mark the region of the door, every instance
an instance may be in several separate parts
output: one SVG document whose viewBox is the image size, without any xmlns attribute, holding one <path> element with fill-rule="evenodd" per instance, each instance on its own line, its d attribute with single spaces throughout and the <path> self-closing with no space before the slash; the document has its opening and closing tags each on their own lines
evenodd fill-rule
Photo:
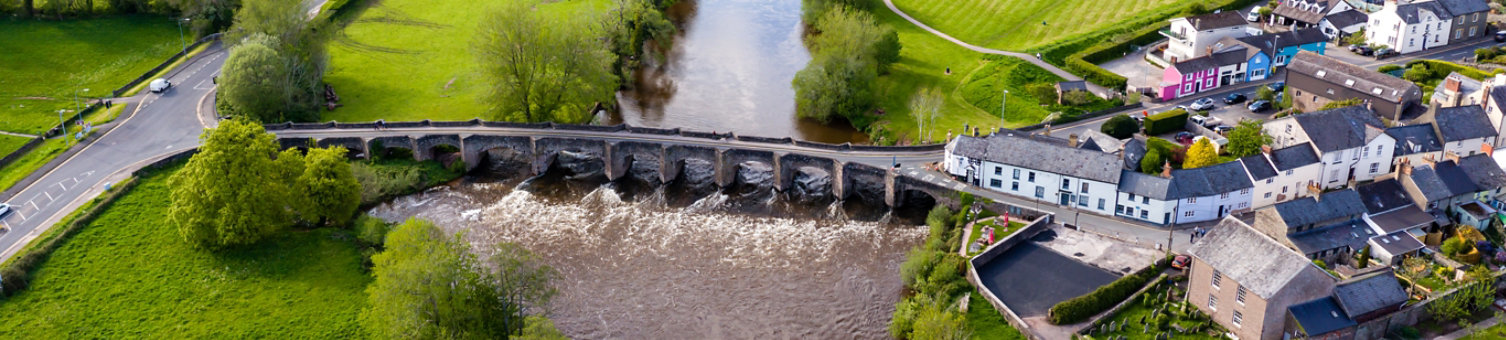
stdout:
<svg viewBox="0 0 1506 340">
<path fill-rule="evenodd" d="M 1220 205 L 1219 207 L 1218 214 L 1215 216 L 1219 217 L 1223 217 L 1226 211 L 1226 206 L 1224 206 Z"/>
<path fill-rule="evenodd" d="M 1071 194 L 1067 192 L 1059 192 L 1059 204 L 1064 206 L 1069 205 L 1070 205 Z"/>
</svg>

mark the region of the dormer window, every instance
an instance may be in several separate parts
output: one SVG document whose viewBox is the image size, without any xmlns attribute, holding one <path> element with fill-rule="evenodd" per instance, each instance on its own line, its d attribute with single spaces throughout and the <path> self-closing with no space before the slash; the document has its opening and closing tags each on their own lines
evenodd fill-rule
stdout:
<svg viewBox="0 0 1506 340">
<path fill-rule="evenodd" d="M 1326 75 L 1326 71 L 1324 70 L 1320 70 L 1316 72 L 1315 77 L 1320 78 L 1324 77 Z"/>
<path fill-rule="evenodd" d="M 1375 95 L 1380 95 L 1384 92 L 1383 91 L 1381 88 L 1377 87 L 1370 91 Z"/>
<path fill-rule="evenodd" d="M 1345 85 L 1348 86 L 1352 86 L 1356 83 L 1355 82 L 1353 79 L 1349 79 L 1345 81 Z"/>
</svg>

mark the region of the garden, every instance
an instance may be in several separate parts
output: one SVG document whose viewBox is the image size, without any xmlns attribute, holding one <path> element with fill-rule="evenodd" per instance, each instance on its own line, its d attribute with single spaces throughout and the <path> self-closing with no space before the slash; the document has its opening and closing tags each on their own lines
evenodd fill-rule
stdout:
<svg viewBox="0 0 1506 340">
<path fill-rule="evenodd" d="M 945 206 L 936 206 L 927 216 L 926 223 L 930 231 L 925 243 L 911 250 L 900 269 L 900 275 L 905 284 L 901 301 L 897 303 L 889 328 L 891 336 L 900 339 L 935 339 L 945 335 L 981 339 L 1025 339 L 1022 333 L 1010 326 L 990 303 L 976 292 L 965 276 L 969 265 L 967 259 L 956 254 L 962 235 L 962 229 L 968 222 L 993 213 L 974 209 L 953 212 Z M 970 194 L 962 193 L 959 198 L 962 206 L 972 206 L 979 202 Z"/>
<path fill-rule="evenodd" d="M 1403 78 L 1414 83 L 1422 89 L 1422 99 L 1424 103 L 1429 102 L 1435 89 L 1450 73 L 1457 72 L 1466 77 L 1476 80 L 1483 80 L 1495 74 L 1499 74 L 1506 71 L 1502 69 L 1488 70 L 1483 70 L 1472 67 L 1444 61 L 1434 60 L 1415 60 L 1407 63 L 1405 67 L 1390 65 L 1381 67 L 1380 72 L 1388 72 L 1405 69 L 1402 74 Z"/>
<path fill-rule="evenodd" d="M 1135 340 L 1146 339 L 1156 339 L 1161 336 L 1168 335 L 1175 339 L 1219 339 L 1225 331 L 1194 306 L 1182 300 L 1185 295 L 1185 276 L 1176 276 L 1175 279 L 1161 279 L 1155 286 L 1136 298 L 1115 314 L 1088 328 L 1087 333 L 1096 338 L 1119 338 Z"/>
<path fill-rule="evenodd" d="M 1017 232 L 1023 228 L 1026 224 L 1016 220 L 1007 222 L 1007 225 L 1003 224 L 1003 216 L 996 216 L 973 223 L 969 232 L 967 242 L 963 246 L 972 247 L 981 238 L 987 233 L 986 230 L 991 230 L 993 234 L 993 238 L 994 242 L 1002 240 Z M 974 256 L 988 247 L 980 244 L 974 249 L 970 248 L 968 252 L 968 256 Z"/>
</svg>

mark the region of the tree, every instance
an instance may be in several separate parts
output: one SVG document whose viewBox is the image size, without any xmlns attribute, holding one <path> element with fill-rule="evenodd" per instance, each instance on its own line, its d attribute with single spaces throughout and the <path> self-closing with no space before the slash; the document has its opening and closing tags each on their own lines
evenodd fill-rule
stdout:
<svg viewBox="0 0 1506 340">
<path fill-rule="evenodd" d="M 1162 173 L 1166 161 L 1167 161 L 1163 151 L 1156 149 L 1149 149 L 1142 158 L 1140 164 L 1140 171 L 1145 174 L 1158 175 Z"/>
<path fill-rule="evenodd" d="M 1343 100 L 1330 102 L 1321 107 L 1319 110 L 1327 110 L 1359 105 L 1364 102 L 1359 98 L 1351 98 Z"/>
<path fill-rule="evenodd" d="M 917 312 L 913 322 L 913 328 L 910 338 L 915 339 L 946 340 L 964 340 L 970 338 L 971 334 L 967 327 L 966 320 L 959 312 L 952 310 L 942 303 L 933 302 L 924 306 Z"/>
<path fill-rule="evenodd" d="M 374 338 L 505 338 L 509 336 L 530 334 L 552 339 L 537 319 L 530 324 L 528 313 L 532 307 L 546 305 L 556 292 L 548 285 L 554 274 L 553 269 L 539 264 L 536 257 L 515 245 L 504 244 L 497 247 L 497 253 L 484 262 L 478 259 L 460 234 L 448 235 L 428 221 L 411 219 L 391 230 L 385 242 L 385 250 L 372 258 L 374 282 L 367 288 L 371 306 L 362 313 L 362 318 Z"/>
<path fill-rule="evenodd" d="M 1227 150 L 1230 155 L 1237 158 L 1253 155 L 1260 153 L 1263 147 L 1273 142 L 1273 138 L 1263 131 L 1262 121 L 1258 120 L 1244 120 L 1239 122 L 1235 128 L 1229 133 Z"/>
<path fill-rule="evenodd" d="M 937 116 L 942 105 L 944 105 L 944 98 L 942 92 L 936 88 L 928 87 L 920 90 L 912 96 L 909 104 L 911 116 L 916 119 L 918 128 L 920 132 L 918 139 L 925 141 L 931 140 L 933 136 L 929 136 L 928 133 L 936 129 L 932 124 Z"/>
<path fill-rule="evenodd" d="M 619 80 L 631 85 L 632 74 L 640 65 L 641 60 L 662 60 L 666 58 L 639 58 L 645 53 L 645 47 L 657 57 L 671 48 L 677 30 L 673 23 L 665 16 L 663 10 L 673 1 L 661 1 L 651 4 L 649 0 L 617 0 L 616 8 L 604 16 L 603 24 L 610 49 L 616 56 L 613 61 Z"/>
<path fill-rule="evenodd" d="M 1260 86 L 1256 92 L 1256 98 L 1260 100 L 1265 100 L 1269 101 L 1274 99 L 1275 93 L 1270 87 L 1266 86 Z"/>
<path fill-rule="evenodd" d="M 885 71 L 889 63 L 898 60 L 899 44 L 892 28 L 878 25 L 871 14 L 844 6 L 834 6 L 824 12 L 813 25 L 812 36 L 807 40 L 811 46 L 813 57 L 807 67 L 798 72 L 792 84 L 796 94 L 796 110 L 798 116 L 829 123 L 836 116 L 844 117 L 856 128 L 863 129 L 877 119 L 867 113 L 875 104 L 875 82 L 879 74 Z"/>
<path fill-rule="evenodd" d="M 1427 79 L 1432 77 L 1432 73 L 1429 69 L 1426 63 L 1418 63 L 1411 66 L 1407 71 L 1403 73 L 1403 78 L 1415 82 L 1419 82 L 1426 81 Z"/>
<path fill-rule="evenodd" d="M 218 248 L 253 243 L 290 224 L 288 184 L 296 179 L 286 175 L 290 172 L 273 159 L 278 147 L 273 135 L 266 133 L 260 125 L 239 119 L 223 120 L 218 127 L 203 132 L 198 153 L 191 157 L 185 166 L 169 179 L 172 190 L 169 218 L 178 228 L 185 240 L 197 247 Z"/>
<path fill-rule="evenodd" d="M 1037 99 L 1038 104 L 1043 105 L 1051 105 L 1057 103 L 1058 97 L 1055 89 L 1051 84 L 1037 83 L 1032 83 L 1030 84 L 1026 84 L 1025 88 L 1026 92 Z"/>
<path fill-rule="evenodd" d="M 1061 100 L 1068 105 L 1079 106 L 1089 104 L 1091 101 L 1091 95 L 1088 91 L 1082 90 L 1074 90 L 1072 91 L 1067 91 L 1061 95 Z"/>
<path fill-rule="evenodd" d="M 1367 42 L 1364 29 L 1362 29 L 1345 38 L 1345 43 L 1352 45 L 1365 45 Z"/>
<path fill-rule="evenodd" d="M 532 10 L 532 1 L 505 1 L 482 21 L 475 47 L 475 53 L 490 84 L 489 99 L 502 119 L 531 122 L 585 122 L 593 115 L 589 111 L 595 103 L 611 102 L 618 83 L 611 73 L 612 59 L 609 49 L 585 22 L 564 17 L 543 15 Z"/>
<path fill-rule="evenodd" d="M 306 202 L 298 208 L 304 219 L 322 225 L 329 223 L 345 225 L 355 213 L 361 201 L 361 186 L 354 176 L 350 165 L 345 159 L 346 149 L 340 147 L 311 149 L 303 159 L 304 165 L 298 181 L 299 190 L 306 198 Z"/>
<path fill-rule="evenodd" d="M 324 99 L 322 78 L 328 65 L 328 57 L 325 47 L 326 36 L 315 32 L 314 21 L 308 20 L 301 0 L 259 0 L 246 2 L 234 15 L 235 29 L 227 33 L 226 41 L 236 45 L 244 43 L 260 43 L 276 51 L 281 63 L 279 77 L 267 80 L 275 83 L 280 92 L 277 97 L 281 105 L 276 121 L 318 121 L 318 110 Z M 272 113 L 256 112 L 249 115 L 255 117 L 271 117 Z"/>
<path fill-rule="evenodd" d="M 1369 264 L 1371 256 L 1371 247 L 1367 245 L 1361 250 L 1358 256 L 1357 263 L 1357 268 L 1366 268 Z"/>
<path fill-rule="evenodd" d="M 520 335 L 513 338 L 521 340 L 568 340 L 569 338 L 562 334 L 554 325 L 552 321 L 547 318 L 540 316 L 532 315 L 525 318 L 525 325 Z"/>
<path fill-rule="evenodd" d="M 1121 114 L 1108 119 L 1101 127 L 1100 131 L 1114 138 L 1123 139 L 1132 137 L 1139 129 L 1139 125 L 1137 121 L 1127 115 Z"/>
<path fill-rule="evenodd" d="M 1183 164 L 1183 169 L 1193 169 L 1218 164 L 1218 156 L 1216 148 L 1208 138 L 1199 138 L 1187 151 L 1187 158 Z"/>
<path fill-rule="evenodd" d="M 288 75 L 283 57 L 278 51 L 263 43 L 271 38 L 263 36 L 254 36 L 248 41 L 234 46 L 226 60 L 219 81 L 219 94 L 216 98 L 222 106 L 221 110 L 231 114 L 265 122 L 278 120 L 284 107 L 282 96 Z"/>
</svg>

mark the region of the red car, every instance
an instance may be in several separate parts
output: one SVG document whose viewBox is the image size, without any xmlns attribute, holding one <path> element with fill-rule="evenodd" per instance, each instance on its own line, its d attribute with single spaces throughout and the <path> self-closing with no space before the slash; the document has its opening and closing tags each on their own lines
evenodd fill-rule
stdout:
<svg viewBox="0 0 1506 340">
<path fill-rule="evenodd" d="M 1178 269 L 1186 269 L 1190 264 L 1190 258 L 1185 255 L 1179 255 L 1173 258 L 1171 265 L 1172 267 Z"/>
</svg>

